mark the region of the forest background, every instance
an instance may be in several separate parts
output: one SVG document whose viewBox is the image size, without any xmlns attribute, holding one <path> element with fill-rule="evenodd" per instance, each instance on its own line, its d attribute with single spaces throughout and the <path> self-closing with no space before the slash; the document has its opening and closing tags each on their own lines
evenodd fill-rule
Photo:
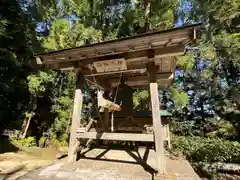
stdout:
<svg viewBox="0 0 240 180">
<path fill-rule="evenodd" d="M 197 43 L 186 47 L 186 55 L 179 58 L 175 74 L 175 81 L 173 87 L 167 87 L 159 91 L 162 102 L 166 104 L 168 109 L 173 115 L 171 125 L 171 129 L 173 133 L 173 148 L 184 153 L 193 162 L 212 162 L 240 163 L 240 71 L 240 0 L 234 0 L 0 0 L 0 131 L 1 135 L 6 129 L 19 129 L 22 136 L 17 140 L 35 145 L 42 145 L 48 139 L 50 144 L 58 146 L 66 145 L 69 133 L 75 85 L 75 73 L 55 71 L 46 68 L 36 69 L 32 64 L 34 54 L 51 50 L 57 50 L 110 40 L 156 30 L 165 30 L 175 27 L 198 23 L 202 23 Z M 140 107 L 140 102 L 148 98 L 148 92 L 144 90 L 137 90 L 134 94 L 134 107 L 137 111 Z M 92 104 L 88 94 L 86 91 L 84 105 L 83 118 L 87 120 L 91 114 Z"/>
</svg>

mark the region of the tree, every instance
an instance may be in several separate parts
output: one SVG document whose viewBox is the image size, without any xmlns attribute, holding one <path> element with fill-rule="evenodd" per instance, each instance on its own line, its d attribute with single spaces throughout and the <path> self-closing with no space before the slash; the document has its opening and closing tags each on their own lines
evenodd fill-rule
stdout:
<svg viewBox="0 0 240 180">
<path fill-rule="evenodd" d="M 187 55 L 179 59 L 179 67 L 184 70 L 177 83 L 186 92 L 190 93 L 189 103 L 187 112 L 188 116 L 188 119 L 197 118 L 197 122 L 201 125 L 197 129 L 201 129 L 202 124 L 209 124 L 206 121 L 208 117 L 216 117 L 220 116 L 219 124 L 223 121 L 230 121 L 233 125 L 239 129 L 239 125 L 236 120 L 239 119 L 239 99 L 238 95 L 240 91 L 239 82 L 239 58 L 237 54 L 239 54 L 239 35 L 236 33 L 238 28 L 236 24 L 238 17 L 240 4 L 236 1 L 230 3 L 227 1 L 220 1 L 222 2 L 211 0 L 213 1 L 187 1 L 191 4 L 191 8 L 188 9 L 190 16 L 185 17 L 188 23 L 200 18 L 206 27 L 201 30 L 202 36 L 194 47 L 189 47 Z M 225 13 L 226 9 L 230 10 Z"/>
<path fill-rule="evenodd" d="M 12 124 L 10 127 L 14 127 L 13 125 L 21 124 L 19 118 L 23 113 L 27 106 L 29 95 L 27 91 L 26 78 L 28 74 L 32 71 L 30 64 L 30 60 L 32 55 L 33 50 L 38 46 L 35 30 L 35 25 L 30 22 L 31 16 L 23 11 L 18 1 L 14 0 L 0 0 L 0 14 L 1 18 L 0 25 L 0 37 L 1 41 L 0 46 L 0 59 L 1 63 L 0 74 L 0 115 L 1 123 L 0 127 L 3 128 Z"/>
<path fill-rule="evenodd" d="M 152 30 L 158 28 L 166 29 L 173 26 L 174 18 L 174 9 L 177 4 L 175 1 L 170 2 L 148 1 L 149 2 L 139 1 L 134 1 L 134 2 L 126 0 L 116 1 L 102 1 L 98 0 L 96 1 L 86 0 L 82 1 L 73 0 L 69 1 L 61 1 L 61 7 L 57 5 L 49 6 L 56 8 L 50 12 L 55 12 L 49 14 L 47 8 L 45 13 L 45 15 L 50 14 L 47 16 L 43 16 L 42 22 L 40 24 L 44 25 L 40 34 L 40 38 L 45 49 L 46 50 L 56 50 L 74 47 L 86 44 L 94 43 L 119 37 L 123 37 L 136 34 L 141 32 L 141 29 L 145 29 L 147 19 L 148 19 Z M 55 99 L 52 106 L 52 109 L 56 114 L 55 120 L 48 132 L 53 136 L 66 132 L 68 133 L 65 128 L 69 121 L 69 116 L 71 116 L 72 102 L 74 85 L 72 80 L 68 82 L 72 85 L 63 87 L 62 88 L 61 92 L 68 92 L 67 94 L 63 93 L 58 93 L 58 95 L 50 98 Z M 151 9 L 151 13 L 145 15 L 145 19 L 140 16 L 146 11 L 146 3 L 148 4 Z M 87 101 L 84 107 L 89 110 L 92 103 L 90 99 L 86 96 Z M 137 95 L 136 102 L 140 101 L 141 97 L 145 98 L 144 91 Z M 63 74 L 64 79 L 69 79 L 72 74 Z M 45 26 L 46 22 L 48 22 L 48 26 Z M 56 91 L 56 87 L 51 91 Z M 85 95 L 89 96 L 89 92 Z"/>
</svg>

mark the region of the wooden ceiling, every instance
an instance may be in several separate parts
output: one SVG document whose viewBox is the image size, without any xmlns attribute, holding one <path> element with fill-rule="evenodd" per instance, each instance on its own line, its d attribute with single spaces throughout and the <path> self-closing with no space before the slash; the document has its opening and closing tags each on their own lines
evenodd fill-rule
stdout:
<svg viewBox="0 0 240 180">
<path fill-rule="evenodd" d="M 155 61 L 156 66 L 157 78 L 160 85 L 168 84 L 172 79 L 172 74 L 175 70 L 176 60 L 176 56 L 183 55 L 184 51 L 185 45 L 191 43 L 196 37 L 196 28 L 200 26 L 198 24 L 162 31 L 158 31 L 111 41 L 110 41 L 68 49 L 64 49 L 59 51 L 55 51 L 34 55 L 38 64 L 44 64 L 51 68 L 64 70 L 73 69 L 77 69 L 83 71 L 85 75 L 89 80 L 93 80 L 93 76 L 100 81 L 108 82 L 109 86 L 114 86 L 118 83 L 121 72 L 125 78 L 127 84 L 133 87 L 144 87 L 148 85 L 148 82 L 146 70 L 146 64 L 150 61 Z"/>
</svg>

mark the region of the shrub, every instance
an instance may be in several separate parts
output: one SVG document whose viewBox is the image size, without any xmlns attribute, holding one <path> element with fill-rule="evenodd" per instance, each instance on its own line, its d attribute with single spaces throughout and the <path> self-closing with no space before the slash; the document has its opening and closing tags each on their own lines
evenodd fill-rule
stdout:
<svg viewBox="0 0 240 180">
<path fill-rule="evenodd" d="M 208 137 L 212 137 L 213 138 L 218 137 L 226 139 L 236 139 L 237 135 L 237 131 L 233 124 L 225 120 L 218 118 L 220 119 L 214 118 L 208 118 L 205 123 L 204 126 L 206 132 L 206 136 Z M 209 130 L 210 128 L 210 132 Z"/>
<path fill-rule="evenodd" d="M 52 138 L 51 136 L 50 143 L 52 147 L 59 147 L 68 146 L 68 142 L 66 141 L 65 136 L 61 137 L 62 138 L 58 138 L 54 136 Z"/>
<path fill-rule="evenodd" d="M 36 146 L 35 138 L 30 136 L 29 137 L 22 139 L 17 138 L 13 138 L 11 139 L 12 143 L 18 146 L 27 147 L 31 147 Z"/>
<path fill-rule="evenodd" d="M 39 141 L 39 146 L 41 147 L 45 147 L 45 143 L 47 139 L 46 137 L 42 136 Z"/>
<path fill-rule="evenodd" d="M 217 162 L 236 163 L 240 163 L 240 143 L 235 141 L 230 141 L 222 139 L 216 138 L 206 138 L 194 136 L 193 137 L 189 136 L 173 136 L 172 142 L 172 146 L 174 150 L 182 152 L 190 161 L 199 162 L 210 162 L 208 163 Z"/>
<path fill-rule="evenodd" d="M 171 131 L 176 134 L 181 135 L 185 135 L 183 136 L 190 135 L 195 135 L 197 134 L 195 129 L 196 129 L 196 124 L 195 124 L 196 122 L 192 120 L 186 121 L 180 121 L 172 120 L 171 123 Z M 198 132 L 199 130 L 199 129 L 197 130 Z"/>
</svg>

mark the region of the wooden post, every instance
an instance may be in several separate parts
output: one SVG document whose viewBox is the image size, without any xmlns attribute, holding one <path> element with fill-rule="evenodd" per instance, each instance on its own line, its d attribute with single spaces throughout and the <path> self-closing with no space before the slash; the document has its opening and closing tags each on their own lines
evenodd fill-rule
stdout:
<svg viewBox="0 0 240 180">
<path fill-rule="evenodd" d="M 109 111 L 110 110 L 106 109 L 104 111 L 104 122 L 107 129 L 108 132 L 109 130 Z"/>
<path fill-rule="evenodd" d="M 84 83 L 84 77 L 82 73 L 81 72 L 77 72 L 77 77 L 75 94 L 74 103 L 73 109 L 72 120 L 71 128 L 69 145 L 68 154 L 68 162 L 73 162 L 77 160 L 77 153 L 74 153 L 74 145 L 75 147 L 78 141 L 77 138 L 77 129 L 80 127 L 81 123 L 81 115 L 83 100 L 83 93 L 82 91 Z"/>
<path fill-rule="evenodd" d="M 171 146 L 171 138 L 170 131 L 169 124 L 166 125 L 167 135 L 168 147 L 170 150 Z"/>
<path fill-rule="evenodd" d="M 151 104 L 152 110 L 153 126 L 154 134 L 155 147 L 157 158 L 157 170 L 159 175 L 163 175 L 166 174 L 166 165 L 164 153 L 164 130 L 162 126 L 161 118 L 160 113 L 160 104 L 158 94 L 158 86 L 156 82 L 156 70 L 155 63 L 154 61 L 147 63 L 148 72 L 149 76 L 150 88 Z"/>
</svg>

